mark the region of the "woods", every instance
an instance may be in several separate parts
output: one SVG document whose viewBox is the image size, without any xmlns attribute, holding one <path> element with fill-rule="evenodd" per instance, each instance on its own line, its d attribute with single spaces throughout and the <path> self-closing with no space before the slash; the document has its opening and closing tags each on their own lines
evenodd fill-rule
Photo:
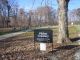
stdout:
<svg viewBox="0 0 80 60">
<path fill-rule="evenodd" d="M 0 5 L 4 5 L 5 7 L 6 8 L 2 7 L 1 9 L 3 10 L 0 10 L 1 14 L 0 15 L 0 24 L 1 22 L 0 27 L 4 28 L 2 27 L 6 28 L 4 27 L 29 27 L 31 23 L 31 26 L 35 26 L 33 27 L 38 26 L 40 26 L 47 25 L 45 26 L 49 25 L 53 25 L 54 22 L 54 25 L 56 21 L 56 23 L 58 22 L 54 19 L 58 18 L 56 16 L 56 12 L 54 8 L 53 10 L 50 6 L 38 7 L 37 9 L 33 10 L 27 12 L 26 10 L 25 12 L 23 8 L 21 8 L 19 9 L 18 5 L 14 4 L 13 3 L 13 7 L 11 4 L 11 7 L 9 3 L 11 2 L 6 0 L 8 3 L 7 2 L 8 6 L 3 4 L 4 3 L 0 4 Z M 0 1 L 3 2 L 3 1 L 4 0 Z"/>
<path fill-rule="evenodd" d="M 33 10 L 29 10 L 29 11 L 24 10 L 24 8 L 19 8 L 18 4 L 16 3 L 19 3 L 14 0 L 0 0 L 0 7 L 1 5 L 0 10 L 0 27 L 4 28 L 7 27 L 23 27 L 28 28 L 29 26 L 29 25 L 33 27 L 40 26 L 46 26 L 51 25 L 49 26 L 58 25 L 58 17 L 60 16 L 57 16 L 61 14 L 57 13 L 57 9 L 52 8 L 54 7 L 49 6 L 46 4 L 45 6 L 41 6 Z M 68 17 L 65 18 L 64 22 L 68 22 L 68 23 L 65 23 L 65 26 L 67 24 L 68 25 L 69 22 L 70 25 L 71 22 L 78 23 L 79 23 L 80 19 L 79 21 L 80 17 L 79 19 L 79 15 L 78 11 L 79 13 L 79 9 L 80 8 L 76 9 L 73 10 L 68 12 L 66 11 L 68 11 L 68 2 L 66 2 L 66 0 L 62 2 L 61 3 L 61 5 L 58 0 L 59 9 L 58 7 L 59 11 L 62 11 L 59 13 L 64 12 L 66 12 L 68 13 L 63 13 L 64 17 L 66 15 L 67 16 L 68 14 Z M 62 5 L 63 2 L 63 5 L 65 6 L 61 7 Z M 64 7 L 65 9 L 66 10 L 63 9 Z M 65 8 L 66 6 L 67 8 Z M 76 18 L 76 22 L 75 20 Z M 67 3 L 64 3 L 65 2 Z M 62 18 L 61 19 L 62 21 Z M 60 19 L 59 20 L 60 22 Z"/>
</svg>

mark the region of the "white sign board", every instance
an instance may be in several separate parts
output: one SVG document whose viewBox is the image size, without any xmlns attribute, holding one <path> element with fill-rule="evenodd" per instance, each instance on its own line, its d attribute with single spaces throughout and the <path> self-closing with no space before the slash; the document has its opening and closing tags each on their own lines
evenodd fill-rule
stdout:
<svg viewBox="0 0 80 60">
<path fill-rule="evenodd" d="M 40 43 L 40 50 L 42 51 L 46 51 L 46 43 Z"/>
</svg>

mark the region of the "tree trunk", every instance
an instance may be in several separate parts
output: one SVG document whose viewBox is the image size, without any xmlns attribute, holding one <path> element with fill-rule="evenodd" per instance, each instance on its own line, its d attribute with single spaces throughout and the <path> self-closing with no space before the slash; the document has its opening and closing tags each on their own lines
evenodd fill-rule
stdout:
<svg viewBox="0 0 80 60">
<path fill-rule="evenodd" d="M 58 4 L 58 14 L 59 26 L 59 34 L 57 43 L 61 43 L 66 41 L 69 37 L 68 30 L 68 15 L 67 17 L 68 13 L 67 14 L 68 10 L 68 6 L 69 0 L 57 0 Z"/>
<path fill-rule="evenodd" d="M 29 15 L 28 24 L 28 29 L 32 28 L 31 27 L 31 19 L 32 13 L 30 11 Z"/>
</svg>

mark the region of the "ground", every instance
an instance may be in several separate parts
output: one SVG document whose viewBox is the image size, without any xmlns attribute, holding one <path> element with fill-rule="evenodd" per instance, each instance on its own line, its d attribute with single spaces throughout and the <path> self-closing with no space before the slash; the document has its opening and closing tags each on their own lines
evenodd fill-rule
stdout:
<svg viewBox="0 0 80 60">
<path fill-rule="evenodd" d="M 27 32 L 23 34 L 13 37 L 8 38 L 3 40 L 0 40 L 0 60 L 51 60 L 51 58 L 55 60 L 57 58 L 59 60 L 74 60 L 74 56 L 76 51 L 79 49 L 80 49 L 80 47 L 77 43 L 79 42 L 73 43 L 73 42 L 80 39 L 80 37 L 78 37 L 79 32 L 80 34 L 80 30 L 78 27 L 77 30 L 75 26 L 71 26 L 69 29 L 69 37 L 70 37 L 72 42 L 67 44 L 59 44 L 55 43 L 57 39 L 58 33 L 57 35 L 58 29 L 54 28 L 53 29 L 53 41 L 54 39 L 53 46 L 53 52 L 52 49 L 52 44 L 51 43 L 47 43 L 47 51 L 45 52 L 41 52 L 39 48 L 39 44 L 37 41 L 34 48 L 34 32 Z"/>
<path fill-rule="evenodd" d="M 29 33 L 18 35 L 20 36 L 13 37 L 3 40 L 0 41 L 0 60 L 50 60 L 51 55 L 52 57 L 55 56 L 60 60 L 73 60 L 75 52 L 76 52 L 76 50 L 80 49 L 80 46 L 78 45 L 65 45 L 57 44 L 53 43 L 53 47 L 53 51 L 52 52 L 52 47 L 50 46 L 52 46 L 49 42 L 49 44 L 47 44 L 47 51 L 45 52 L 41 52 L 39 48 L 39 44 L 37 41 L 35 45 L 37 47 L 34 47 L 34 41 L 33 32 L 29 32 Z"/>
</svg>

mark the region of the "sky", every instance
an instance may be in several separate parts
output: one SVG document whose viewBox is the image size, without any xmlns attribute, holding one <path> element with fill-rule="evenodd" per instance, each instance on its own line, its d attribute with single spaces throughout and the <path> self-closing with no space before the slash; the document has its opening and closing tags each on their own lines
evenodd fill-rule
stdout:
<svg viewBox="0 0 80 60">
<path fill-rule="evenodd" d="M 26 10 L 36 9 L 37 7 L 45 5 L 45 0 L 17 0 L 19 6 L 19 8 L 24 8 Z M 69 8 L 69 10 L 72 10 L 72 9 L 77 9 L 77 8 L 80 8 L 80 0 L 70 0 L 70 2 L 69 2 L 69 7 L 68 8 Z M 48 5 L 52 6 L 54 9 L 57 9 L 58 8 L 57 0 L 48 0 Z M 44 1 L 42 2 L 42 1 Z M 34 2 L 34 3 L 33 3 Z M 41 3 L 42 3 L 42 4 Z"/>
</svg>

